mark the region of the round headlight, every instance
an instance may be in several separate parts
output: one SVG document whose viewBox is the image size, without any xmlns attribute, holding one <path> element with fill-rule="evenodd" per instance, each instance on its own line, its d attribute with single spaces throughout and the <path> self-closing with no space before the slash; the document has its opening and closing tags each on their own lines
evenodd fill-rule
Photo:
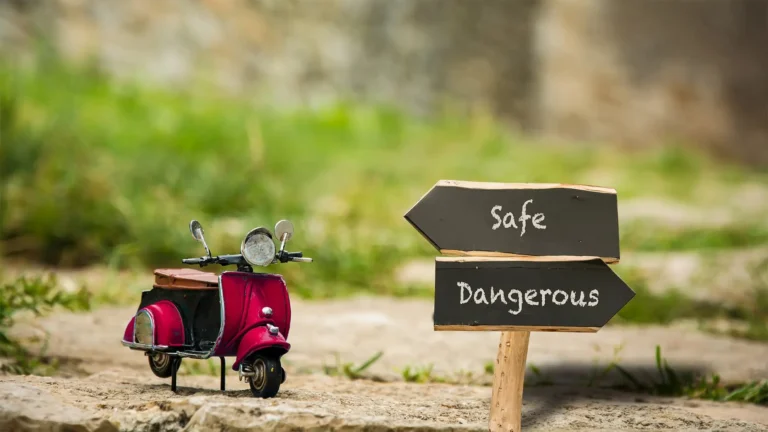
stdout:
<svg viewBox="0 0 768 432">
<path fill-rule="evenodd" d="M 276 249 L 271 234 L 265 229 L 261 229 L 257 228 L 249 233 L 244 240 L 241 249 L 241 254 L 250 265 L 265 266 L 271 263 L 275 257 Z"/>
<path fill-rule="evenodd" d="M 152 318 L 147 310 L 143 310 L 138 313 L 135 319 L 134 326 L 135 342 L 140 344 L 149 345 L 153 345 L 154 341 L 153 334 L 154 332 Z"/>
</svg>

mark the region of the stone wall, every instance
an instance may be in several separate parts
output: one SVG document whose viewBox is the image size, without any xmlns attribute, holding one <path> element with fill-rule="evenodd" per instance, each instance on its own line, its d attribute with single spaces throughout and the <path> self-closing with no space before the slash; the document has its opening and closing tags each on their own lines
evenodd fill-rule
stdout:
<svg viewBox="0 0 768 432">
<path fill-rule="evenodd" d="M 205 76 L 222 88 L 267 98 L 276 104 L 322 103 L 341 98 L 398 104 L 418 114 L 431 114 L 450 101 L 463 108 L 481 105 L 512 125 L 564 138 L 644 145 L 679 138 L 743 159 L 768 165 L 768 1 L 759 0 L 487 0 L 481 2 L 458 0 L 9 0 L 0 3 L 0 49 L 7 54 L 31 52 L 35 37 L 45 37 L 70 59 L 93 59 L 116 75 L 140 77 L 172 85 L 181 85 Z"/>
<path fill-rule="evenodd" d="M 536 40 L 540 82 L 539 126 L 544 130 L 563 136 L 610 140 L 640 145 L 659 140 L 684 140 L 708 147 L 716 153 L 764 165 L 768 164 L 768 2 L 761 0 L 606 0 L 597 1 L 555 0 L 546 2 L 539 19 Z"/>
</svg>

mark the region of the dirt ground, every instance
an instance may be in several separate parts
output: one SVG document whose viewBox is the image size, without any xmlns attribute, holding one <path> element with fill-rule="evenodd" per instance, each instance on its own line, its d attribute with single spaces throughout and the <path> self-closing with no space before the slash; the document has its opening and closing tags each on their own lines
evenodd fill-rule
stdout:
<svg viewBox="0 0 768 432">
<path fill-rule="evenodd" d="M 4 379 L 0 386 L 0 428 L 4 430 L 56 430 L 53 425 L 67 425 L 87 431 L 152 431 L 255 430 L 285 431 L 290 430 L 401 431 L 425 430 L 446 431 L 486 431 L 491 391 L 486 387 L 432 384 L 380 383 L 315 375 L 302 375 L 289 378 L 276 399 L 254 399 L 245 385 L 231 378 L 230 390 L 223 394 L 218 391 L 218 378 L 206 376 L 182 376 L 178 394 L 173 396 L 168 386 L 146 372 L 120 368 L 113 368 L 86 378 L 69 379 L 37 377 L 14 377 Z M 766 431 L 765 416 L 753 408 L 730 404 L 641 397 L 615 392 L 553 386 L 526 388 L 522 428 L 527 431 L 584 431 L 588 430 L 629 431 L 673 430 Z"/>
<path fill-rule="evenodd" d="M 63 361 L 60 377 L 0 376 L 0 430 L 166 431 L 181 430 L 367 430 L 486 430 L 491 391 L 488 385 L 492 377 L 483 371 L 486 364 L 494 359 L 499 335 L 495 332 L 433 332 L 431 325 L 432 304 L 428 301 L 362 298 L 322 302 L 295 301 L 290 340 L 293 346 L 284 361 L 289 377 L 275 400 L 254 399 L 232 370 L 228 370 L 228 392 L 218 392 L 218 377 L 207 375 L 179 375 L 179 394 L 170 393 L 169 382 L 150 374 L 144 355 L 120 346 L 119 339 L 135 308 L 115 307 L 98 309 L 88 314 L 57 314 L 33 322 L 22 319 L 13 332 L 18 338 L 50 333 L 47 353 Z M 703 430 L 768 431 L 768 408 L 751 405 L 652 397 L 586 385 L 592 375 L 615 359 L 639 375 L 655 373 L 654 347 L 660 343 L 663 354 L 676 370 L 717 371 L 727 382 L 768 377 L 768 345 L 717 337 L 684 328 L 642 327 L 608 327 L 595 334 L 533 333 L 529 350 L 529 364 L 539 367 L 540 374 L 528 373 L 524 399 L 524 431 L 639 430 Z M 473 385 L 404 383 L 401 378 L 403 368 L 434 364 L 434 376 L 453 376 L 461 370 L 473 373 Z M 335 352 L 342 362 L 361 363 L 380 350 L 384 355 L 365 373 L 384 382 L 326 376 L 321 372 L 323 364 L 335 364 Z M 603 387 L 620 380 L 620 376 L 611 374 L 598 382 Z M 204 361 L 184 360 L 199 364 L 207 371 Z M 540 386 L 546 379 L 555 385 Z"/>
</svg>

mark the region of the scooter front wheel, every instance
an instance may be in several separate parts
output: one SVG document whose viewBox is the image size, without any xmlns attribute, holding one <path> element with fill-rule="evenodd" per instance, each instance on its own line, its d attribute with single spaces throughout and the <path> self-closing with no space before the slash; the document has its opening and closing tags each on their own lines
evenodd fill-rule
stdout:
<svg viewBox="0 0 768 432">
<path fill-rule="evenodd" d="M 149 364 L 152 371 L 157 377 L 164 378 L 172 377 L 173 368 L 179 369 L 181 362 L 181 358 L 177 357 L 171 357 L 169 354 L 160 352 L 148 354 Z"/>
<path fill-rule="evenodd" d="M 252 364 L 253 374 L 249 380 L 250 389 L 254 397 L 269 398 L 273 397 L 277 394 L 283 378 L 282 368 L 279 359 L 267 356 L 258 355 L 254 357 Z"/>
</svg>

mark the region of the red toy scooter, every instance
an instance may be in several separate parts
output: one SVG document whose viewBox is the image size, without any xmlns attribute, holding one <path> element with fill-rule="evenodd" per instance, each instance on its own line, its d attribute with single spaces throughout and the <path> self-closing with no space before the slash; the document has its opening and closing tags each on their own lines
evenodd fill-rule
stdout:
<svg viewBox="0 0 768 432">
<path fill-rule="evenodd" d="M 221 362 L 221 390 L 225 391 L 225 357 L 236 356 L 232 369 L 238 371 L 240 380 L 247 379 L 253 396 L 268 398 L 276 395 L 286 375 L 279 359 L 291 348 L 287 340 L 291 319 L 291 309 L 286 285 L 281 275 L 253 272 L 253 266 L 265 266 L 279 262 L 311 262 L 312 258 L 304 258 L 301 252 L 289 253 L 283 249 L 293 233 L 293 225 L 287 220 L 278 221 L 274 231 L 281 244 L 277 252 L 272 234 L 264 227 L 251 230 L 242 242 L 240 254 L 212 256 L 203 235 L 203 230 L 199 222 L 193 220 L 189 226 L 194 238 L 204 244 L 207 255 L 199 258 L 182 259 L 182 263 L 203 266 L 210 264 L 237 265 L 237 271 L 226 271 L 219 275 L 191 269 L 155 269 L 155 282 L 152 290 L 143 292 L 139 308 L 125 329 L 122 344 L 132 349 L 144 351 L 148 357 L 150 368 L 156 376 L 163 378 L 172 377 L 171 390 L 176 392 L 176 374 L 183 358 L 207 359 L 213 356 L 219 357 Z"/>
</svg>

